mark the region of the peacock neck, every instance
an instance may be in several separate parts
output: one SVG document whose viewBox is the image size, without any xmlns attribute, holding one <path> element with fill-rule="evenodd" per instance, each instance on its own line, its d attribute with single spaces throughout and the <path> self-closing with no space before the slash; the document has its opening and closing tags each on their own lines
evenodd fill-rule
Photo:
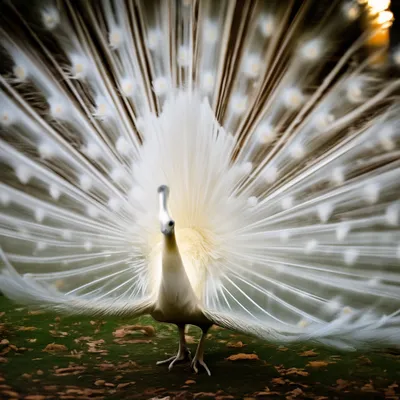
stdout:
<svg viewBox="0 0 400 400">
<path fill-rule="evenodd" d="M 163 275 L 173 272 L 181 272 L 186 275 L 186 274 L 181 258 L 176 239 L 175 233 L 171 232 L 170 234 L 163 235 L 162 263 L 162 269 Z"/>
</svg>

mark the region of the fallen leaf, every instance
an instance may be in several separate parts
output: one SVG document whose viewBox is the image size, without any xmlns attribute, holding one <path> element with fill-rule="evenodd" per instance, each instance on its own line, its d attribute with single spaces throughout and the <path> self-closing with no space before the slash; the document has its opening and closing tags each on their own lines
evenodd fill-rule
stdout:
<svg viewBox="0 0 400 400">
<path fill-rule="evenodd" d="M 324 367 L 330 364 L 329 362 L 323 361 L 311 361 L 306 365 L 314 368 L 317 368 Z"/>
<path fill-rule="evenodd" d="M 96 367 L 96 368 L 102 370 L 100 371 L 113 370 L 115 369 L 115 365 L 110 363 L 104 363 L 102 364 L 98 364 Z"/>
<path fill-rule="evenodd" d="M 0 312 L 0 317 L 3 317 L 5 314 L 5 312 Z"/>
<path fill-rule="evenodd" d="M 186 379 L 185 384 L 190 385 L 190 384 L 194 384 L 197 382 L 194 380 L 187 380 Z"/>
<path fill-rule="evenodd" d="M 45 400 L 46 398 L 46 396 L 42 395 L 29 395 L 24 397 L 25 400 Z"/>
<path fill-rule="evenodd" d="M 278 378 L 274 378 L 270 381 L 275 384 L 284 385 L 286 383 L 285 380 L 279 377 Z"/>
<path fill-rule="evenodd" d="M 59 352 L 66 351 L 68 350 L 66 346 L 61 344 L 51 343 L 52 344 L 48 344 L 43 351 L 46 352 L 52 353 L 53 352 Z"/>
<path fill-rule="evenodd" d="M 241 360 L 259 360 L 259 358 L 256 354 L 252 354 L 241 353 L 233 355 L 232 355 L 225 359 L 228 360 L 232 361 Z"/>
<path fill-rule="evenodd" d="M 246 346 L 247 345 L 242 343 L 244 342 L 239 341 L 237 342 L 229 342 L 227 343 L 227 347 L 234 348 L 241 348 Z"/>
<path fill-rule="evenodd" d="M 1 357 L 0 358 L 0 363 L 7 363 L 8 362 L 7 358 Z"/>
<path fill-rule="evenodd" d="M 41 376 L 45 373 L 43 371 L 39 369 L 39 370 L 36 371 L 36 374 L 40 376 Z"/>
<path fill-rule="evenodd" d="M 20 331 L 34 331 L 38 329 L 35 327 L 30 326 L 24 327 L 26 326 L 21 326 L 17 329 Z"/>
<path fill-rule="evenodd" d="M 32 311 L 28 311 L 28 315 L 39 315 L 44 314 L 44 311 L 40 310 L 30 310 Z"/>
<path fill-rule="evenodd" d="M 359 358 L 361 366 L 362 365 L 372 365 L 372 362 L 368 357 L 364 356 L 360 356 Z"/>
<path fill-rule="evenodd" d="M 20 397 L 18 393 L 10 390 L 3 390 L 2 393 L 10 397 L 11 398 L 18 398 Z"/>
<path fill-rule="evenodd" d="M 107 382 L 104 380 L 97 380 L 93 383 L 97 386 L 102 386 Z"/>
<path fill-rule="evenodd" d="M 145 340 L 147 339 L 129 339 L 125 340 L 121 339 L 114 339 L 113 341 L 118 344 L 147 344 L 152 343 L 152 341 L 151 339 Z"/>
<path fill-rule="evenodd" d="M 337 390 L 341 390 L 349 386 L 350 383 L 348 381 L 341 379 L 337 379 L 339 380 L 336 380 L 337 385 L 336 388 Z"/>
<path fill-rule="evenodd" d="M 283 370 L 281 373 L 284 375 L 292 375 L 307 376 L 310 374 L 302 368 L 297 368 L 293 367 L 286 370 Z"/>
<path fill-rule="evenodd" d="M 76 375 L 86 370 L 86 367 L 82 366 L 72 366 L 64 368 L 59 368 L 55 370 L 55 376 L 59 376 Z"/>
<path fill-rule="evenodd" d="M 312 350 L 307 350 L 309 351 L 305 351 L 299 354 L 299 356 L 304 357 L 313 357 L 318 355 L 320 353 L 317 353 Z"/>
<path fill-rule="evenodd" d="M 370 383 L 368 383 L 364 385 L 361 389 L 361 391 L 368 392 L 374 392 L 376 391 L 372 384 Z"/>
<path fill-rule="evenodd" d="M 283 346 L 279 346 L 277 350 L 280 351 L 284 352 L 290 349 L 288 349 L 288 348 Z"/>
<path fill-rule="evenodd" d="M 31 338 L 26 340 L 30 343 L 34 343 L 38 340 L 35 338 Z"/>
<path fill-rule="evenodd" d="M 9 344 L 9 340 L 5 339 L 3 339 L 0 341 L 0 345 L 8 345 Z"/>
<path fill-rule="evenodd" d="M 127 382 L 125 383 L 121 383 L 117 385 L 117 389 L 122 389 L 135 384 L 135 382 Z"/>
<path fill-rule="evenodd" d="M 149 325 L 144 326 L 140 325 L 127 325 L 121 327 L 115 331 L 113 332 L 113 336 L 117 338 L 122 338 L 126 336 L 126 335 L 130 335 L 135 333 L 138 332 L 138 331 L 147 336 L 154 336 L 155 334 L 155 329 L 153 326 Z"/>
<path fill-rule="evenodd" d="M 304 392 L 299 388 L 297 388 L 293 390 L 286 393 L 286 395 L 290 396 L 290 398 L 296 398 L 298 396 L 303 396 L 304 394 Z M 286 398 L 288 398 L 287 396 Z"/>
<path fill-rule="evenodd" d="M 186 342 L 189 344 L 193 344 L 197 342 L 196 341 L 194 337 L 189 335 L 185 335 Z"/>
</svg>

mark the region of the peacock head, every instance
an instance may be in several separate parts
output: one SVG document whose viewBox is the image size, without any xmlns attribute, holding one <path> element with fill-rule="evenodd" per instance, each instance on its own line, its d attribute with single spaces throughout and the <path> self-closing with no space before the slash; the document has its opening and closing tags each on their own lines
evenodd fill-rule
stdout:
<svg viewBox="0 0 400 400">
<path fill-rule="evenodd" d="M 169 188 L 165 185 L 161 185 L 158 189 L 160 207 L 159 208 L 159 216 L 161 231 L 164 235 L 170 235 L 174 233 L 175 222 L 172 219 L 169 214 L 168 208 L 168 204 Z"/>
</svg>

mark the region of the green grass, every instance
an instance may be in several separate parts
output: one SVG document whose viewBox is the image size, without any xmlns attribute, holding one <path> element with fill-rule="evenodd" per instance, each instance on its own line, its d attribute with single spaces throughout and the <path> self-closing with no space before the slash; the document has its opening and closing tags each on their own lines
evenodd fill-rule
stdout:
<svg viewBox="0 0 400 400">
<path fill-rule="evenodd" d="M 400 355 L 393 352 L 356 352 L 346 353 L 331 349 L 303 344 L 281 347 L 226 330 L 212 329 L 207 343 L 206 361 L 213 375 L 209 377 L 203 372 L 197 375 L 192 372 L 187 364 L 178 365 L 170 372 L 163 366 L 156 366 L 156 361 L 171 355 L 176 351 L 177 332 L 174 326 L 156 323 L 146 316 L 135 321 L 115 319 L 93 320 L 81 317 L 66 317 L 54 315 L 32 313 L 0 296 L 0 399 L 16 398 L 39 399 L 145 399 L 170 397 L 170 399 L 215 398 L 221 400 L 235 398 L 278 399 L 398 399 L 400 395 L 396 382 L 400 383 Z M 136 342 L 126 344 L 116 343 L 115 331 L 122 326 L 127 325 L 152 325 L 155 329 L 155 335 L 147 336 L 141 331 L 134 331 L 119 340 L 132 340 Z M 226 358 L 239 353 L 255 354 L 259 359 L 230 361 Z M 53 352 L 42 351 L 51 343 L 64 345 L 66 349 Z M 188 335 L 197 343 L 199 331 L 191 326 Z M 230 343 L 243 342 L 244 347 L 230 347 Z M 312 349 L 317 354 L 306 356 L 301 354 Z M 196 343 L 191 343 L 190 348 L 194 354 Z M 323 361 L 312 366 L 310 362 Z"/>
</svg>

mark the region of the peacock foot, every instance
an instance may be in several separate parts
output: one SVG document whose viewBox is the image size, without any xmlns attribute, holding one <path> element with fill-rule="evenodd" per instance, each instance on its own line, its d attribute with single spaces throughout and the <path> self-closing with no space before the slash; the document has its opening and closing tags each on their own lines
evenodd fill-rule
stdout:
<svg viewBox="0 0 400 400">
<path fill-rule="evenodd" d="M 169 363 L 168 367 L 168 371 L 172 369 L 175 363 L 187 361 L 191 361 L 191 353 L 189 349 L 185 348 L 185 349 L 178 351 L 177 355 L 168 358 L 168 359 L 160 361 L 157 362 L 156 365 L 161 365 Z"/>
<path fill-rule="evenodd" d="M 198 365 L 202 366 L 206 371 L 209 377 L 210 375 L 211 377 L 211 373 L 208 367 L 205 362 L 204 363 L 203 357 L 197 357 L 197 354 L 192 361 L 191 363 L 191 367 L 195 372 L 197 374 L 199 372 Z"/>
</svg>

